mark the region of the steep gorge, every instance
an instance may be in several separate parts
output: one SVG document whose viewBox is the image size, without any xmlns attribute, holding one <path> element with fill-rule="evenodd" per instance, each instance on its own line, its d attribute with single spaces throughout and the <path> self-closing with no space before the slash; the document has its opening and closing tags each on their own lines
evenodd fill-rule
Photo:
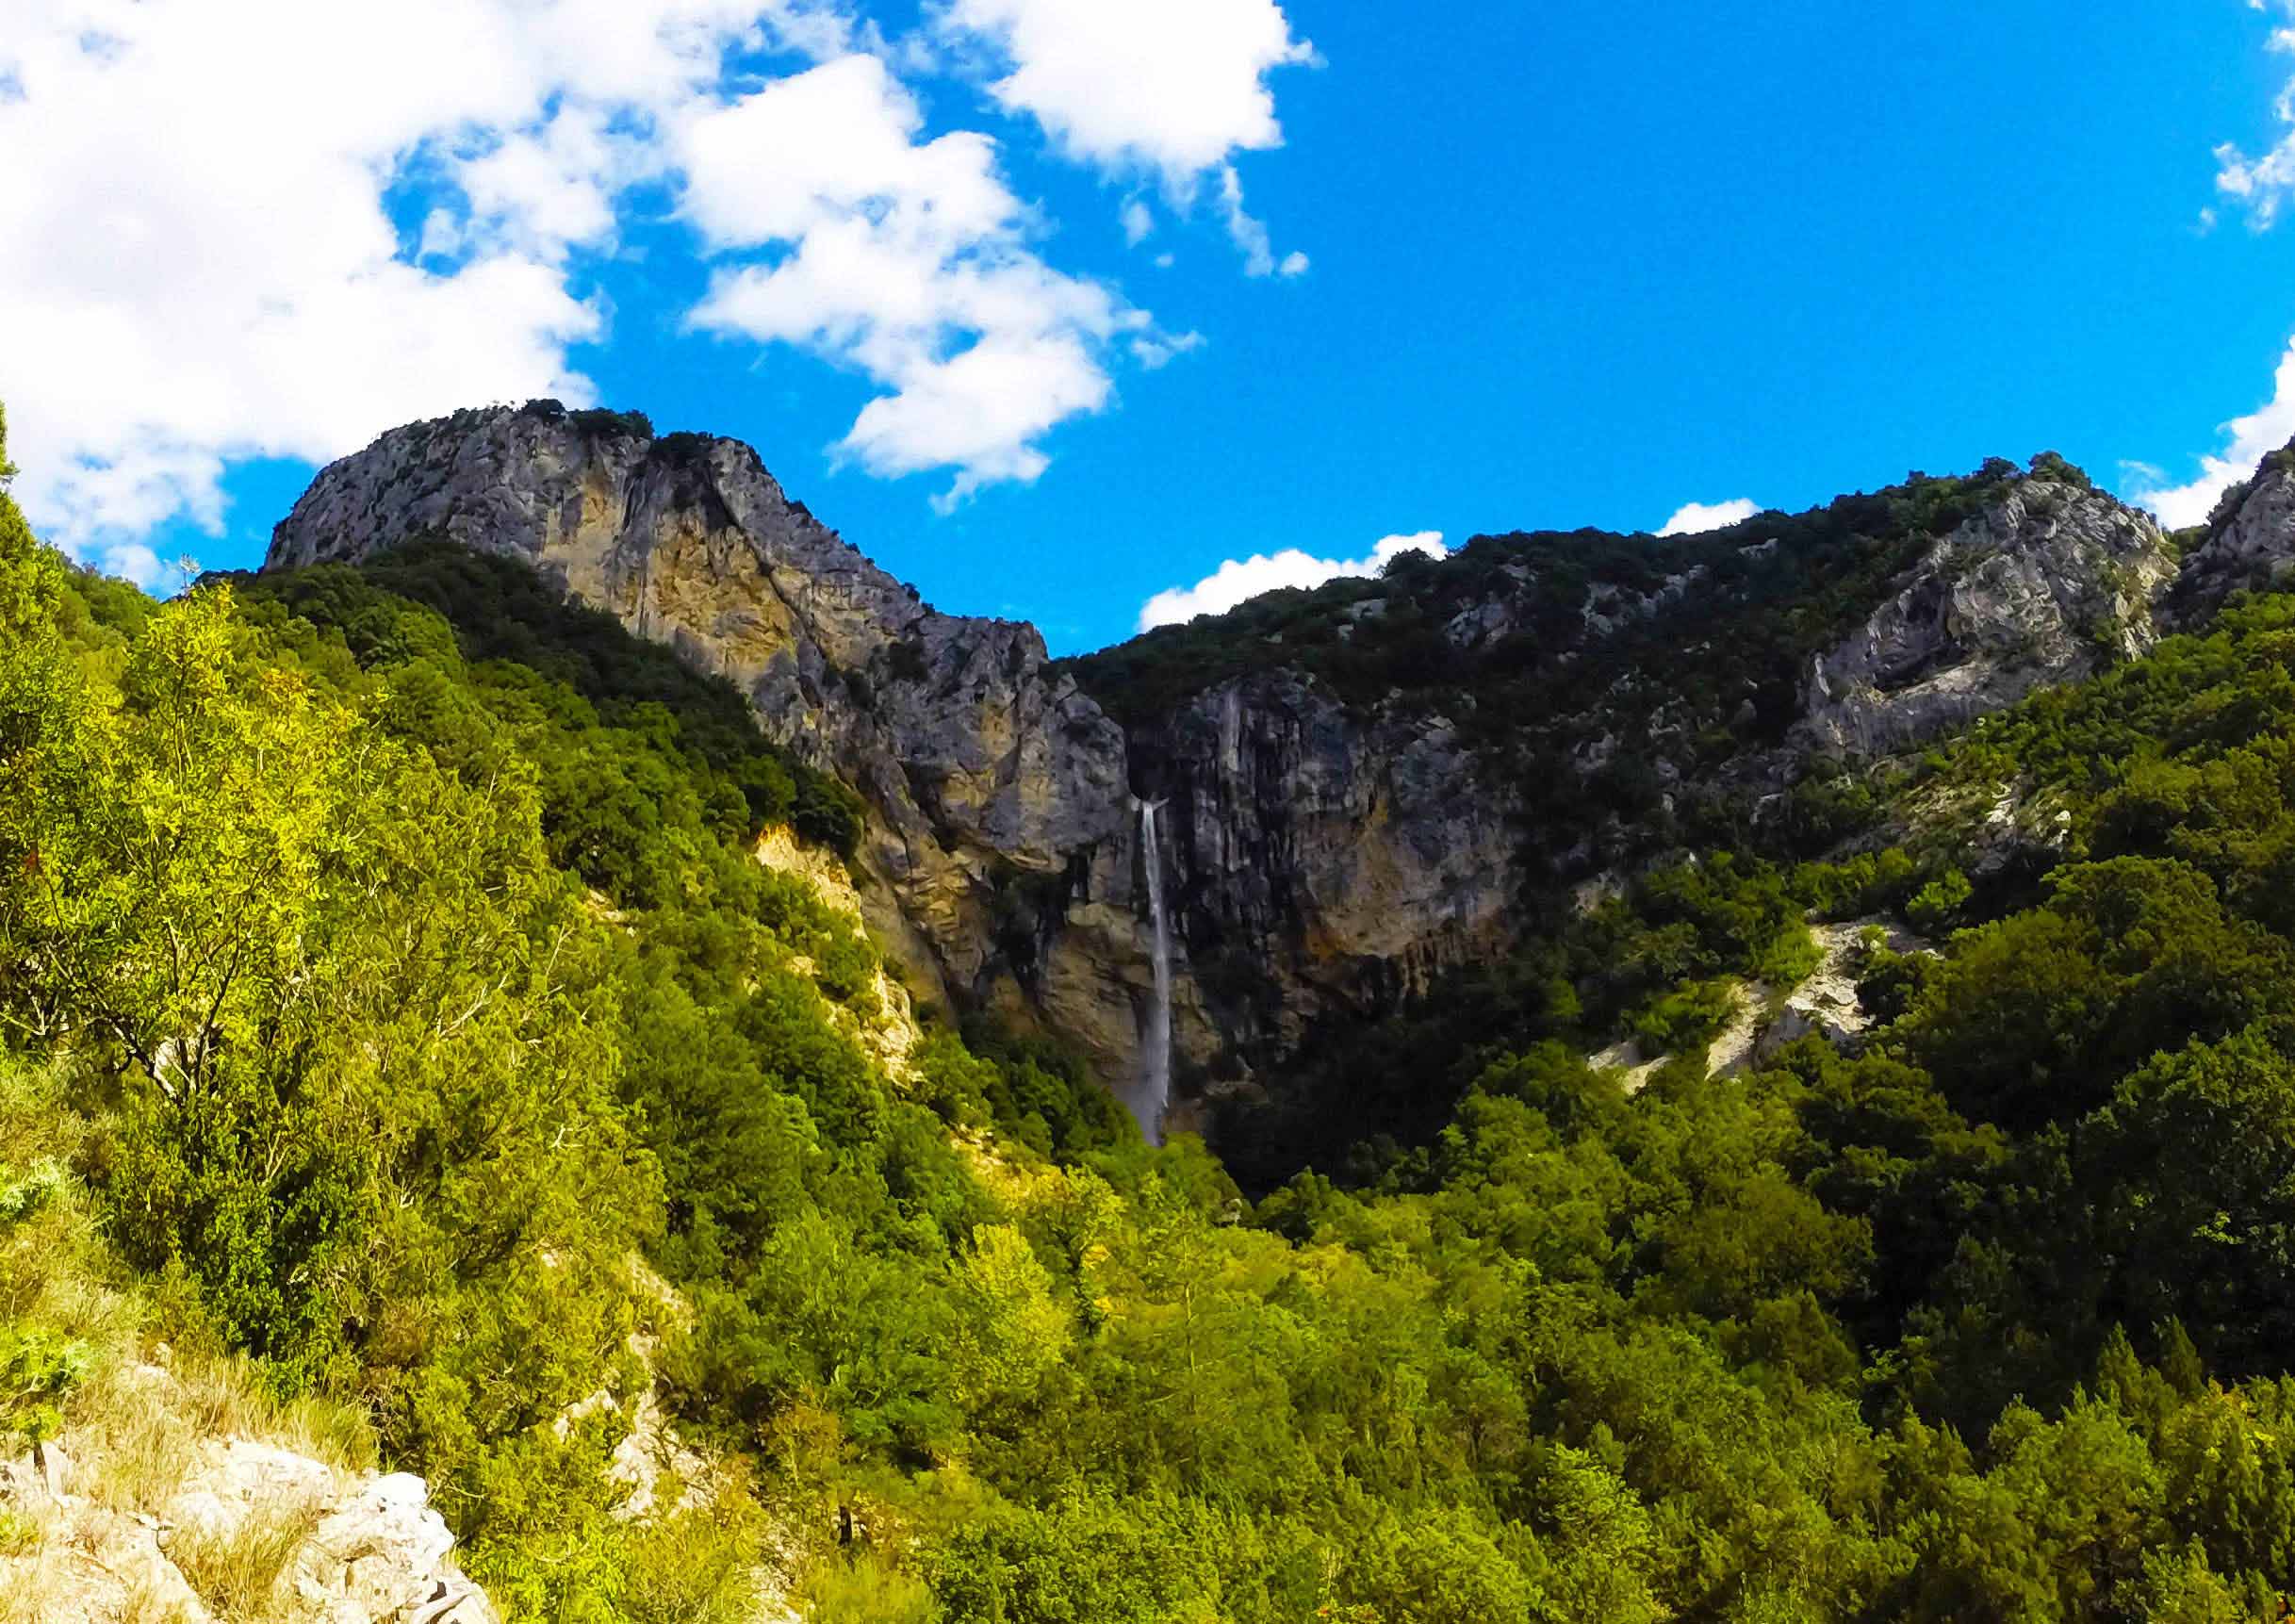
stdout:
<svg viewBox="0 0 2295 1624">
<path fill-rule="evenodd" d="M 1523 929 L 1526 902 L 1632 862 L 1700 820 L 1786 818 L 1837 763 L 1901 751 L 2046 685 L 2074 681 L 2151 646 L 2155 611 L 2270 571 L 2295 546 L 2282 471 L 2230 506 L 2183 570 L 2157 527 L 2055 459 L 1901 487 L 1678 543 L 1603 535 L 1484 537 L 1451 560 L 1271 599 L 1074 663 L 1053 663 L 1031 626 L 939 614 L 791 500 L 746 445 L 536 402 L 407 426 L 325 470 L 275 532 L 267 569 L 355 561 L 431 536 L 523 561 L 741 689 L 772 739 L 858 789 L 870 812 L 856 861 L 870 922 L 925 996 L 1020 1014 L 1083 1048 L 1118 1086 L 1145 1087 L 1165 1016 L 1183 1097 L 1239 1085 L 1325 1022 L 1378 1013 L 1452 965 L 1496 956 Z M 1157 803 L 1171 920 L 1169 996 L 1159 992 L 1142 802 Z"/>
</svg>

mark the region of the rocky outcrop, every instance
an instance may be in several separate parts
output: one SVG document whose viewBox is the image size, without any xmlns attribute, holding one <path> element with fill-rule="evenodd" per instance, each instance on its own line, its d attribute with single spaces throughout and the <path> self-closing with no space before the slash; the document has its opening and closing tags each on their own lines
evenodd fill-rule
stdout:
<svg viewBox="0 0 2295 1624">
<path fill-rule="evenodd" d="M 503 407 L 402 428 L 324 470 L 274 533 L 266 568 L 354 560 L 427 536 L 523 560 L 743 690 L 770 737 L 861 791 L 873 812 L 860 859 L 871 924 L 915 975 L 963 998 L 993 998 L 1001 982 L 1095 1015 L 1074 1031 L 1109 1066 L 1129 1062 L 1143 998 L 1107 950 L 1076 952 L 1079 943 L 1133 948 L 1139 929 L 1129 886 L 1132 828 L 1123 733 L 1069 679 L 1049 674 L 1041 636 L 1028 625 L 940 615 L 790 500 L 748 446 L 700 435 L 652 437 L 627 418 Z"/>
<path fill-rule="evenodd" d="M 265 1617 L 283 1611 L 324 1624 L 498 1624 L 495 1609 L 452 1560 L 453 1536 L 430 1502 L 423 1479 L 405 1474 L 352 1474 L 292 1451 L 242 1436 L 208 1440 L 184 1480 L 156 1512 L 118 1507 L 119 1486 L 77 1484 L 67 1448 L 51 1445 L 41 1471 L 27 1459 L 0 1464 L 0 1505 L 32 1534 L 26 1550 L 0 1560 L 0 1581 L 44 1618 L 99 1621 L 169 1616 L 187 1624 L 223 1624 L 258 1601 Z M 155 1370 L 145 1379 L 156 1386 L 169 1379 Z"/>
<path fill-rule="evenodd" d="M 2084 486 L 2036 477 L 2016 483 L 2003 499 L 1940 539 L 1893 583 L 1892 594 L 1849 637 L 1815 661 L 1805 686 L 1796 744 L 1840 754 L 1871 756 L 1898 750 L 2016 702 L 2040 687 L 2080 680 L 2108 663 L 2140 654 L 2156 639 L 2150 604 L 2174 572 L 2172 555 L 2149 517 Z"/>
<path fill-rule="evenodd" d="M 2242 589 L 2285 590 L 2295 574 L 2295 444 L 2267 458 L 2252 480 L 2227 496 L 2198 545 L 2188 554 L 2166 609 L 2166 617 L 2180 627 L 2201 621 L 2233 593 Z"/>
<path fill-rule="evenodd" d="M 1874 1020 L 1861 1002 L 1858 984 L 1868 961 L 1869 943 L 1895 955 L 1932 954 L 1935 949 L 1893 918 L 1874 916 L 1846 922 L 1812 925 L 1812 937 L 1820 958 L 1809 976 L 1782 998 L 1774 1010 L 1764 1009 L 1746 1058 L 1754 1064 L 1766 1063 L 1786 1046 L 1805 1037 L 1815 1035 L 1836 1049 L 1855 1052 Z"/>
<path fill-rule="evenodd" d="M 170 1503 L 156 1537 L 181 1567 L 188 1544 L 224 1549 L 255 1538 L 295 1537 L 281 1581 L 313 1616 L 338 1624 L 495 1624 L 497 1615 L 485 1598 L 450 1561 L 454 1537 L 429 1502 L 424 1480 L 402 1472 L 349 1481 L 320 1461 L 250 1440 L 233 1439 L 209 1447 L 200 1470 Z"/>
</svg>

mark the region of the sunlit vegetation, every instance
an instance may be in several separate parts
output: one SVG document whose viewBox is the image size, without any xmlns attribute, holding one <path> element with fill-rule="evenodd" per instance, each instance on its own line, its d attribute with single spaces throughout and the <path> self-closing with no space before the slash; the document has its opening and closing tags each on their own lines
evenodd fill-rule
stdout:
<svg viewBox="0 0 2295 1624">
<path fill-rule="evenodd" d="M 1821 863 L 1710 846 L 1641 873 L 1624 894 L 1313 1075 L 1352 1117 L 1250 1201 L 1195 1140 L 1151 1151 L 1071 1058 L 1022 1035 L 934 1027 L 897 1073 L 854 1038 L 876 1006 L 877 950 L 802 884 L 752 860 L 759 827 L 805 815 L 808 780 L 740 728 L 739 696 L 676 671 L 509 566 L 427 550 L 351 570 L 205 585 L 164 608 L 68 567 L 0 508 L 0 1353 L 14 1438 L 117 1427 L 110 1371 L 152 1336 L 242 1375 L 232 1403 L 321 1417 L 342 1450 L 425 1474 L 495 1600 L 517 1619 L 744 1617 L 762 1564 L 823 1621 L 1239 1621 L 2242 1619 L 2275 1616 L 2295 1576 L 2295 1030 L 2285 865 L 2295 847 L 2295 603 L 2264 599 L 2076 694 L 2042 697 L 1941 755 L 1932 784 L 2012 778 L 2072 813 L 2061 862 L 2032 895 L 1992 894 L 1904 850 Z M 1591 1036 L 1696 1049 L 1731 980 L 1788 985 L 1812 963 L 1807 921 L 1912 907 L 1950 934 L 1939 960 L 1872 951 L 1862 968 L 1883 1023 L 1855 1058 L 1808 1040 L 1740 1075 L 1668 1064 L 1637 1095 L 1584 1059 Z M 729 1487 L 704 1507 L 617 1519 L 607 1412 L 574 1405 L 659 1378 L 682 1435 L 725 1466 Z M 215 1594 L 264 1606 L 270 1553 L 250 1549 L 208 1565 Z M 1843 533 L 1844 559 L 1879 568 L 1890 542 Z"/>
</svg>

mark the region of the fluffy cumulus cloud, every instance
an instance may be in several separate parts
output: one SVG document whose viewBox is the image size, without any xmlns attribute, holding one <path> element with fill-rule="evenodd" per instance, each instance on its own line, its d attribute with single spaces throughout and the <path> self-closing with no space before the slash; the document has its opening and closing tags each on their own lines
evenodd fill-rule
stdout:
<svg viewBox="0 0 2295 1624">
<path fill-rule="evenodd" d="M 2271 399 L 2257 410 L 2225 424 L 2221 448 L 2201 457 L 2199 474 L 2186 484 L 2171 484 L 2161 470 L 2149 465 L 2129 464 L 2128 497 L 2152 510 L 2168 528 L 2176 529 L 2203 523 L 2225 490 L 2251 476 L 2264 456 L 2295 439 L 2295 342 L 2278 361 Z M 2283 129 L 2280 139 L 2265 154 L 2251 157 L 2230 143 L 2217 149 L 2219 191 L 2247 209 L 2251 222 L 2260 230 L 2272 226 L 2295 186 L 2295 78 L 2290 78 L 2276 100 L 2274 113 Z M 2295 0 L 2249 0 L 2254 10 L 2273 12 L 2287 21 L 2272 28 L 2268 44 L 2274 54 L 2295 57 Z M 2202 217 L 2208 226 L 2215 222 L 2211 209 Z"/>
<path fill-rule="evenodd" d="M 2250 156 L 2234 142 L 2217 147 L 2217 188 L 2225 197 L 2248 210 L 2251 221 L 2260 229 L 2274 224 L 2291 191 L 2295 191 L 2295 77 L 2283 88 L 2273 108 L 2282 129 L 2279 139 L 2259 156 Z M 2272 11 L 2288 20 L 2272 29 L 2268 47 L 2276 55 L 2295 57 L 2295 0 L 2250 0 L 2252 9 Z M 2204 218 L 2206 223 L 2214 223 L 2211 210 Z"/>
<path fill-rule="evenodd" d="M 841 447 L 874 473 L 947 470 L 950 500 L 992 481 L 1035 478 L 1048 430 L 1110 402 L 1114 363 L 1162 364 L 1198 340 L 1163 332 L 1105 283 L 1057 271 L 1038 251 L 1050 227 L 1004 178 L 994 139 L 969 130 L 929 136 L 906 74 L 926 61 L 830 0 L 0 0 L 0 396 L 10 407 L 21 498 L 48 533 L 88 556 L 151 577 L 150 533 L 179 517 L 220 527 L 226 468 L 253 457 L 333 458 L 394 423 L 488 400 L 595 398 L 574 349 L 609 337 L 607 301 L 592 289 L 633 209 L 668 196 L 713 275 L 694 326 L 797 347 L 861 371 L 879 385 Z M 1027 6 L 987 7 L 975 22 L 1018 56 L 997 93 L 1058 123 L 1060 151 L 1098 164 L 1134 140 L 1141 162 L 1171 177 L 1277 139 L 1260 71 L 1301 51 L 1270 5 L 1229 1 L 1194 9 L 1243 16 L 1242 67 L 1217 57 L 1157 133 L 1084 118 L 1069 96 L 1081 42 Z M 1149 12 L 1114 4 L 1133 42 Z M 1179 93 L 1164 58 L 1158 98 Z"/>
<path fill-rule="evenodd" d="M 1033 481 L 1047 464 L 1037 440 L 1062 419 L 1101 409 L 1112 390 L 1103 356 L 1123 336 L 1156 345 L 1151 320 L 1099 283 L 1057 272 L 1027 246 L 1029 213 L 998 175 L 993 142 L 971 131 L 921 140 L 922 110 L 877 57 L 846 55 L 690 118 L 679 133 L 687 215 L 716 251 L 769 250 L 771 258 L 721 271 L 691 320 L 702 329 L 806 346 L 858 369 L 891 391 L 866 405 L 842 447 L 873 471 L 892 476 L 948 466 L 959 470 L 943 507 L 994 481 Z"/>
<path fill-rule="evenodd" d="M 1404 535 L 1391 535 L 1378 542 L 1367 557 L 1352 560 L 1318 558 L 1297 548 L 1222 563 L 1214 572 L 1190 586 L 1167 589 L 1149 599 L 1139 613 L 1138 628 L 1141 632 L 1158 626 L 1185 623 L 1200 615 L 1223 613 L 1258 595 L 1284 588 L 1310 588 L 1342 577 L 1377 575 L 1396 557 L 1416 551 L 1435 559 L 1448 555 L 1440 532 L 1425 532 Z"/>
<path fill-rule="evenodd" d="M 940 13 L 943 37 L 986 51 L 992 64 L 989 91 L 1006 110 L 1032 118 L 1066 155 L 1118 177 L 1153 176 L 1172 206 L 1188 207 L 1207 177 L 1215 187 L 1219 210 L 1254 275 L 1296 275 L 1307 269 L 1304 254 L 1274 255 L 1265 225 L 1245 210 L 1234 156 L 1280 146 L 1282 134 L 1269 76 L 1275 69 L 1317 61 L 1312 44 L 1297 37 L 1274 0 L 949 0 Z"/>
<path fill-rule="evenodd" d="M 1750 499 L 1736 499 L 1714 504 L 1690 502 L 1678 509 L 1657 533 L 1661 538 L 1696 534 L 1727 528 L 1753 517 L 1762 510 Z"/>
<path fill-rule="evenodd" d="M 596 333 L 599 317 L 541 259 L 510 252 L 472 254 L 446 273 L 405 262 L 380 189 L 396 157 L 451 127 L 515 129 L 540 120 L 553 47 L 526 8 L 416 0 L 386 6 L 303 7 L 290 0 L 83 0 L 9 5 L 0 41 L 9 90 L 0 99 L 0 396 L 9 402 L 22 500 L 61 540 L 123 567 L 141 567 L 138 537 L 178 512 L 216 523 L 223 462 L 258 453 L 323 459 L 398 419 L 513 392 L 587 394 L 565 363 L 566 345 Z"/>
<path fill-rule="evenodd" d="M 2295 343 L 2279 360 L 2272 399 L 2254 412 L 2225 424 L 2223 448 L 2202 458 L 2199 477 L 2184 484 L 2166 484 L 2158 469 L 2146 467 L 2130 468 L 2135 480 L 2126 493 L 2132 500 L 2150 509 L 2169 530 L 2180 529 L 2203 523 L 2226 490 L 2250 477 L 2266 455 L 2295 440 Z"/>
</svg>

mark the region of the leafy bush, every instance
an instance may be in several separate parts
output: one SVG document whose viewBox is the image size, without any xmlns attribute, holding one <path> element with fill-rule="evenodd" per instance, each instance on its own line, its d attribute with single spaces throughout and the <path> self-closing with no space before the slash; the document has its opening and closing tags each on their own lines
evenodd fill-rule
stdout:
<svg viewBox="0 0 2295 1624">
<path fill-rule="evenodd" d="M 1632 1019 L 1632 1031 L 1647 1055 L 1699 1054 L 1721 1032 L 1736 1010 L 1740 995 L 1734 984 L 1724 979 L 1695 983 L 1655 999 Z"/>
<path fill-rule="evenodd" d="M 1973 887 L 1966 875 L 1956 869 L 1949 869 L 1926 884 L 1910 899 L 1906 906 L 1906 916 L 1915 927 L 1926 933 L 1941 933 L 1953 924 L 1973 896 Z"/>
</svg>

